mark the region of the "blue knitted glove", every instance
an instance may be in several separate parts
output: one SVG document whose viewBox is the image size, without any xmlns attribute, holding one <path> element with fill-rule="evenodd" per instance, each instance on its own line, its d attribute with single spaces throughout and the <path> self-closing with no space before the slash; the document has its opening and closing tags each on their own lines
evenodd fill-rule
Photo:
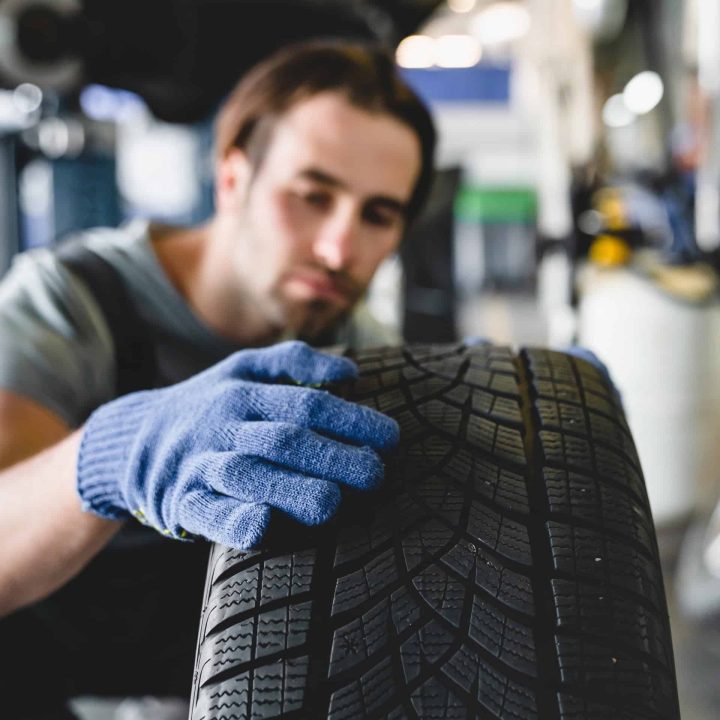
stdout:
<svg viewBox="0 0 720 720">
<path fill-rule="evenodd" d="M 266 530 L 272 506 L 309 526 L 327 521 L 341 502 L 339 483 L 359 489 L 373 489 L 383 477 L 383 465 L 377 453 L 396 445 L 400 431 L 395 421 L 371 409 L 338 398 L 324 391 L 282 383 L 287 381 L 316 386 L 355 378 L 358 370 L 350 360 L 320 353 L 299 342 L 287 342 L 270 348 L 238 352 L 208 370 L 181 383 L 162 389 L 132 393 L 101 406 L 87 420 L 78 456 L 78 489 L 84 508 L 110 520 L 132 516 L 177 540 L 193 535 L 242 549 L 257 545 Z"/>
</svg>

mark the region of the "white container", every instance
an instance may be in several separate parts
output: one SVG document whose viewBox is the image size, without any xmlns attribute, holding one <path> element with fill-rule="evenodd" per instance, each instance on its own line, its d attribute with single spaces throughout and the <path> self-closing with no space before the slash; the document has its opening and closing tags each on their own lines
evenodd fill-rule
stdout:
<svg viewBox="0 0 720 720">
<path fill-rule="evenodd" d="M 588 266 L 584 270 L 579 283 L 578 342 L 596 353 L 607 365 L 620 392 L 642 465 L 654 518 L 657 525 L 671 524 L 682 520 L 702 505 L 713 501 L 720 476 L 720 310 L 716 276 L 704 266 L 677 268 L 664 267 L 650 254 L 631 266 L 602 269 Z"/>
</svg>

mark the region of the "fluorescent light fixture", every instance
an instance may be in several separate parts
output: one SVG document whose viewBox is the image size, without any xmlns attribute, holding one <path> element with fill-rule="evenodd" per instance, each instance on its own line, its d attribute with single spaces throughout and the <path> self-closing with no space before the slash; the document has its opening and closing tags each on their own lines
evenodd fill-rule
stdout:
<svg viewBox="0 0 720 720">
<path fill-rule="evenodd" d="M 447 0 L 447 4 L 449 9 L 453 12 L 458 13 L 467 13 L 473 10 L 476 6 L 477 0 Z"/>
<path fill-rule="evenodd" d="M 94 120 L 119 122 L 128 119 L 133 113 L 142 112 L 145 106 L 143 101 L 140 97 L 129 91 L 112 88 L 97 84 L 88 84 L 81 91 L 79 98 L 81 108 L 86 116 Z"/>
<path fill-rule="evenodd" d="M 479 40 L 482 45 L 502 44 L 516 40 L 526 35 L 530 28 L 530 14 L 526 7 L 514 2 L 496 2 L 478 13 L 471 22 L 471 33 Z"/>
<path fill-rule="evenodd" d="M 615 94 L 609 98 L 605 103 L 602 113 L 603 120 L 606 126 L 613 128 L 618 128 L 630 125 L 636 119 L 636 114 L 628 108 L 625 102 L 623 94 Z"/>
<path fill-rule="evenodd" d="M 16 132 L 20 130 L 26 129 L 36 123 L 39 118 L 43 96 L 41 90 L 33 84 L 24 83 L 12 90 L 0 90 L 0 131 Z"/>
<path fill-rule="evenodd" d="M 22 83 L 16 87 L 13 93 L 13 101 L 18 110 L 26 115 L 30 115 L 34 113 L 40 108 L 43 98 L 42 90 L 34 84 L 30 83 Z"/>
<path fill-rule="evenodd" d="M 396 61 L 401 67 L 410 68 L 424 68 L 433 67 L 435 60 L 435 39 L 428 36 L 420 35 L 412 35 L 403 39 L 399 44 L 396 50 Z"/>
<path fill-rule="evenodd" d="M 57 117 L 49 117 L 39 123 L 38 128 L 38 144 L 40 149 L 46 157 L 55 159 L 63 157 L 78 157 L 85 146 L 85 131 L 81 123 L 73 119 L 65 119 Z"/>
<path fill-rule="evenodd" d="M 448 34 L 437 39 L 435 46 L 435 65 L 446 68 L 457 68 L 472 67 L 478 63 L 482 54 L 481 45 L 475 37 L 468 35 L 456 35 Z"/>
<path fill-rule="evenodd" d="M 626 85 L 623 91 L 624 104 L 633 112 L 639 115 L 647 113 L 656 107 L 662 98 L 664 92 L 664 88 L 662 80 L 656 72 L 650 71 L 643 71 L 633 77 Z"/>
</svg>

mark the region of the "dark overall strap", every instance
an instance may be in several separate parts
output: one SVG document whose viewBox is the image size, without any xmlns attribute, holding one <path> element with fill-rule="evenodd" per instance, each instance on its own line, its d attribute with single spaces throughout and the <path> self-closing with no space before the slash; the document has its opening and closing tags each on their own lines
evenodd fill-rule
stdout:
<svg viewBox="0 0 720 720">
<path fill-rule="evenodd" d="M 116 269 L 98 254 L 79 243 L 70 241 L 57 246 L 56 255 L 60 261 L 86 284 L 102 311 L 114 342 L 116 369 L 116 396 L 140 390 L 153 388 L 156 384 L 156 359 L 154 345 L 145 325 L 135 311 L 124 283 Z"/>
</svg>

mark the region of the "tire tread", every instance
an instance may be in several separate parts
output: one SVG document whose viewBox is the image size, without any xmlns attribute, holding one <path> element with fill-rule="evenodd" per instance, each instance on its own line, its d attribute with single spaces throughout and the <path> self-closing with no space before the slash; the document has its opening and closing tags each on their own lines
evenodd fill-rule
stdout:
<svg viewBox="0 0 720 720">
<path fill-rule="evenodd" d="M 385 484 L 371 497 L 348 493 L 336 521 L 321 529 L 301 529 L 278 517 L 263 548 L 249 553 L 216 546 L 212 550 L 198 645 L 192 703 L 192 720 L 264 718 L 349 718 L 600 719 L 676 720 L 679 716 L 669 624 L 653 524 L 637 454 L 618 398 L 595 367 L 580 359 L 544 349 L 513 350 L 498 346 L 419 345 L 359 352 L 360 379 L 341 395 L 392 415 L 402 426 L 402 445 L 388 462 Z"/>
</svg>

